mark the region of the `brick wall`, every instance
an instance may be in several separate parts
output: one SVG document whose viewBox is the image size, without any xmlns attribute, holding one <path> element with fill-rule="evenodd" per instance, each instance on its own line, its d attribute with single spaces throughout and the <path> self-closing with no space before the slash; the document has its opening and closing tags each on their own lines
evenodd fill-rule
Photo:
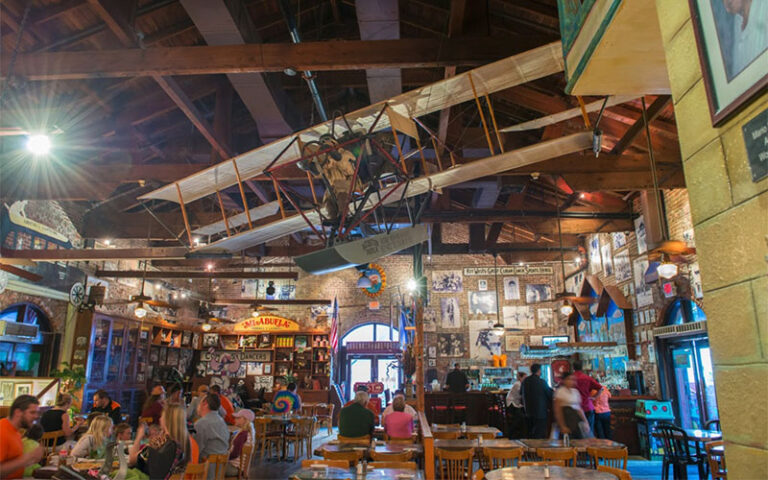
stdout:
<svg viewBox="0 0 768 480">
<path fill-rule="evenodd" d="M 768 107 L 768 93 L 763 92 L 739 113 L 718 128 L 712 127 L 688 2 L 657 0 L 657 7 L 665 49 L 686 181 L 688 188 L 707 310 L 709 335 L 715 371 L 717 397 L 728 460 L 729 478 L 768 478 L 768 366 L 768 275 L 766 269 L 768 229 L 768 179 L 752 182 L 741 129 L 746 122 Z"/>
</svg>

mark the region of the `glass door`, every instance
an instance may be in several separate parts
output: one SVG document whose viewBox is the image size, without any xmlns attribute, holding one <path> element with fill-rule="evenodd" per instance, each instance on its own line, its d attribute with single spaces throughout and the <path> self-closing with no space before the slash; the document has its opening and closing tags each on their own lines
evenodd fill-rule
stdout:
<svg viewBox="0 0 768 480">
<path fill-rule="evenodd" d="M 719 418 L 714 380 L 714 376 L 711 357 L 711 351 L 708 342 L 695 341 L 697 355 L 699 362 L 699 369 L 701 381 L 701 388 L 703 391 L 703 397 L 705 414 L 705 422 L 711 420 Z"/>
<path fill-rule="evenodd" d="M 349 358 L 349 374 L 347 378 L 349 379 L 349 398 L 351 401 L 354 397 L 355 392 L 353 391 L 355 383 L 362 382 L 371 382 L 373 375 L 373 369 L 372 371 L 373 362 L 371 358 Z"/>
<path fill-rule="evenodd" d="M 687 342 L 673 347 L 671 351 L 674 373 L 674 387 L 677 400 L 678 418 L 681 426 L 685 428 L 700 428 L 702 424 L 699 403 L 700 392 L 697 377 L 696 359 L 694 353 L 692 342 Z"/>
</svg>

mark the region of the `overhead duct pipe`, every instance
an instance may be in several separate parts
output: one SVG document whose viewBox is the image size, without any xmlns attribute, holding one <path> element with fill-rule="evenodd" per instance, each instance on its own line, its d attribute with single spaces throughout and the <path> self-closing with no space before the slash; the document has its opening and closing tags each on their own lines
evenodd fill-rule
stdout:
<svg viewBox="0 0 768 480">
<path fill-rule="evenodd" d="M 314 79 L 313 72 L 306 70 L 302 72 L 307 84 L 319 115 L 320 115 L 322 121 L 327 121 L 328 117 L 318 89 Z M 301 43 L 301 38 L 292 14 L 289 0 L 279 0 L 279 5 L 282 13 L 286 21 L 292 41 L 296 44 Z"/>
</svg>

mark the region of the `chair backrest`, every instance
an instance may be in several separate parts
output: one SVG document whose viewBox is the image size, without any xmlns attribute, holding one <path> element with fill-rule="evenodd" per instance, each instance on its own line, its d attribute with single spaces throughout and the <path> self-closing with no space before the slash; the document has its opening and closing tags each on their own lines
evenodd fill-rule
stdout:
<svg viewBox="0 0 768 480">
<path fill-rule="evenodd" d="M 418 442 L 418 437 L 414 436 L 412 436 L 408 438 L 392 438 L 385 434 L 385 440 L 387 443 L 402 444 L 413 444 Z"/>
<path fill-rule="evenodd" d="M 690 458 L 690 450 L 688 437 L 684 430 L 671 424 L 663 423 L 656 426 L 656 431 L 660 436 L 664 448 L 665 456 L 672 458 Z"/>
<path fill-rule="evenodd" d="M 208 466 L 209 466 L 208 462 L 194 464 L 188 463 L 182 475 L 183 480 L 206 480 L 207 476 Z"/>
<path fill-rule="evenodd" d="M 347 461 L 347 465 L 350 466 L 355 464 L 360 461 L 364 452 L 361 450 L 355 450 L 340 452 L 335 452 L 323 450 L 323 458 L 327 460 L 343 460 Z"/>
<path fill-rule="evenodd" d="M 249 471 L 254 449 L 254 445 L 250 444 L 243 445 L 239 459 L 239 479 L 245 479 L 249 478 Z"/>
<path fill-rule="evenodd" d="M 628 451 L 626 447 L 609 449 L 588 447 L 587 450 L 587 454 L 590 458 L 594 469 L 598 465 L 603 465 L 626 470 L 628 458 Z"/>
<path fill-rule="evenodd" d="M 705 424 L 705 430 L 713 430 L 720 431 L 721 429 L 720 420 L 718 419 L 714 419 L 707 421 Z"/>
<path fill-rule="evenodd" d="M 298 418 L 292 418 L 291 421 L 292 424 L 296 425 L 296 432 L 298 436 L 303 437 L 311 436 L 314 427 L 315 419 L 314 417 L 302 417 Z"/>
<path fill-rule="evenodd" d="M 371 449 L 370 454 L 372 460 L 377 461 L 386 461 L 405 462 L 410 460 L 413 455 L 413 451 L 405 451 L 398 453 L 387 453 L 377 452 Z"/>
<path fill-rule="evenodd" d="M 228 462 L 229 454 L 215 454 L 207 456 L 206 463 L 209 463 L 208 468 L 214 470 L 213 480 L 223 480 L 225 477 L 226 466 Z"/>
<path fill-rule="evenodd" d="M 576 465 L 577 451 L 575 448 L 536 448 L 536 455 L 544 461 L 547 462 L 560 461 L 564 462 L 563 466 L 567 467 Z"/>
<path fill-rule="evenodd" d="M 344 460 L 327 460 L 302 460 L 301 464 L 302 468 L 309 468 L 315 465 L 321 465 L 330 467 L 346 469 L 350 466 L 348 461 Z"/>
<path fill-rule="evenodd" d="M 488 460 L 488 465 L 492 471 L 493 470 L 506 467 L 511 467 L 515 465 L 515 461 L 520 462 L 523 454 L 523 447 L 507 448 L 491 448 L 485 447 L 483 450 L 483 454 Z"/>
<path fill-rule="evenodd" d="M 709 465 L 713 480 L 720 479 L 727 479 L 727 470 L 726 468 L 724 451 L 713 449 L 716 447 L 722 447 L 725 443 L 722 441 L 714 441 L 705 443 L 705 448 L 707 459 Z"/>
<path fill-rule="evenodd" d="M 262 438 L 266 436 L 269 427 L 272 422 L 271 418 L 261 417 L 256 417 L 253 422 L 254 427 L 255 431 L 255 436 L 258 438 Z"/>
<path fill-rule="evenodd" d="M 472 472 L 474 453 L 474 449 L 456 450 L 449 450 L 436 447 L 435 451 L 438 461 L 439 470 L 443 480 L 463 480 L 472 476 Z"/>
<path fill-rule="evenodd" d="M 434 439 L 445 439 L 449 440 L 458 439 L 460 435 L 460 432 L 456 431 L 452 431 L 434 432 L 433 430 L 432 435 Z"/>
<path fill-rule="evenodd" d="M 359 437 L 346 437 L 339 434 L 337 438 L 340 443 L 371 443 L 371 436 L 367 435 Z"/>
<path fill-rule="evenodd" d="M 544 461 L 519 461 L 517 465 L 521 467 L 524 466 L 547 466 L 545 465 L 554 466 L 564 466 L 562 461 L 548 461 L 550 462 Z"/>
<path fill-rule="evenodd" d="M 324 417 L 333 417 L 334 404 L 321 403 L 316 405 L 315 404 L 314 413 L 315 416 Z"/>
<path fill-rule="evenodd" d="M 47 455 L 54 451 L 57 445 L 59 438 L 64 437 L 64 430 L 58 430 L 45 433 L 43 435 L 40 442 L 43 447 L 46 456 Z"/>
<path fill-rule="evenodd" d="M 632 480 L 630 472 L 626 470 L 612 467 L 604 465 L 597 465 L 597 471 L 599 471 L 613 474 L 620 480 Z"/>
<path fill-rule="evenodd" d="M 374 461 L 370 463 L 367 466 L 373 469 L 398 469 L 417 470 L 418 466 L 416 462 L 410 461 Z"/>
</svg>

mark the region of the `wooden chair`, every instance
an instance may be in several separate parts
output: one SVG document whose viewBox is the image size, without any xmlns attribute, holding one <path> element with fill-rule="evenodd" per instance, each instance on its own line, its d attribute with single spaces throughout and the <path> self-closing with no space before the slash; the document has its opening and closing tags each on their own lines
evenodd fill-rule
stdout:
<svg viewBox="0 0 768 480">
<path fill-rule="evenodd" d="M 206 463 L 208 463 L 208 468 L 214 470 L 213 480 L 224 480 L 225 476 L 226 466 L 229 460 L 229 453 L 225 454 L 219 454 L 209 455 L 206 460 Z"/>
<path fill-rule="evenodd" d="M 475 471 L 472 477 L 472 480 L 484 480 L 485 478 L 484 472 L 482 469 L 478 469 L 480 470 Z"/>
<path fill-rule="evenodd" d="M 554 462 L 540 461 L 519 461 L 517 465 L 521 467 L 524 466 L 547 466 L 545 465 L 554 466 L 563 466 L 563 462 L 559 461 Z"/>
<path fill-rule="evenodd" d="M 628 451 L 626 447 L 622 448 L 617 448 L 611 449 L 587 447 L 587 455 L 590 456 L 592 468 L 595 468 L 599 465 L 605 465 L 611 467 L 625 470 L 627 469 Z"/>
<path fill-rule="evenodd" d="M 315 406 L 314 411 L 314 415 L 317 419 L 316 428 L 318 430 L 324 426 L 327 427 L 328 433 L 329 436 L 333 434 L 333 418 L 334 404 L 319 403 Z"/>
<path fill-rule="evenodd" d="M 457 431 L 453 431 L 435 432 L 433 430 L 432 435 L 434 439 L 441 439 L 454 440 L 459 438 L 460 434 L 461 433 Z"/>
<path fill-rule="evenodd" d="M 406 462 L 412 459 L 413 453 L 412 451 L 406 451 L 399 453 L 387 453 L 377 452 L 374 450 L 370 450 L 370 456 L 373 461 L 382 462 L 380 461 L 395 462 Z"/>
<path fill-rule="evenodd" d="M 538 448 L 536 451 L 536 455 L 544 461 L 553 464 L 556 462 L 561 462 L 564 467 L 576 466 L 577 456 L 577 450 L 574 448 Z"/>
<path fill-rule="evenodd" d="M 359 462 L 362 458 L 364 452 L 361 450 L 356 450 L 341 452 L 334 452 L 323 450 L 322 454 L 324 459 L 329 460 L 343 460 L 347 461 L 347 466 L 353 466 Z"/>
<path fill-rule="evenodd" d="M 371 436 L 367 435 L 359 437 L 346 437 L 339 434 L 337 438 L 339 443 L 351 443 L 370 444 L 371 440 Z"/>
<path fill-rule="evenodd" d="M 302 454 L 305 446 L 307 450 L 307 458 L 312 457 L 312 438 L 315 422 L 314 417 L 291 418 L 291 422 L 294 426 L 291 433 L 287 434 L 284 439 L 287 445 L 292 443 L 294 447 L 294 461 L 297 461 Z"/>
<path fill-rule="evenodd" d="M 207 480 L 208 462 L 203 463 L 191 464 L 187 464 L 184 471 L 181 476 L 182 480 Z"/>
<path fill-rule="evenodd" d="M 278 453 L 282 445 L 282 436 L 280 432 L 272 431 L 270 429 L 272 422 L 269 418 L 257 417 L 253 421 L 255 432 L 254 444 L 258 447 L 260 444 L 260 462 L 263 461 L 265 447 L 269 446 L 268 454 L 271 454 L 273 445 Z"/>
<path fill-rule="evenodd" d="M 705 451 L 713 480 L 722 479 L 727 479 L 727 470 L 726 468 L 724 451 L 718 451 L 714 450 L 714 447 L 722 447 L 725 443 L 722 441 L 714 441 L 705 443 Z"/>
<path fill-rule="evenodd" d="M 416 462 L 410 461 L 373 461 L 368 464 L 368 467 L 372 469 L 398 469 L 417 470 L 418 466 Z"/>
<path fill-rule="evenodd" d="M 604 465 L 597 465 L 597 471 L 599 471 L 613 474 L 620 480 L 632 480 L 630 472 L 626 470 L 612 467 Z"/>
<path fill-rule="evenodd" d="M 44 457 L 46 457 L 52 453 L 55 452 L 59 439 L 65 437 L 64 430 L 58 430 L 45 433 L 43 435 L 40 442 L 43 447 L 44 451 Z"/>
<path fill-rule="evenodd" d="M 302 468 L 310 468 L 314 465 L 320 465 L 337 468 L 348 469 L 350 465 L 348 461 L 344 460 L 318 460 L 302 460 L 301 464 Z"/>
<path fill-rule="evenodd" d="M 523 447 L 507 448 L 491 448 L 485 447 L 482 451 L 484 457 L 486 458 L 489 470 L 493 470 L 501 468 L 514 466 L 522 460 L 523 451 Z"/>
<path fill-rule="evenodd" d="M 473 462 L 474 454 L 474 449 L 456 450 L 450 450 L 439 448 L 435 448 L 435 452 L 438 462 L 438 471 L 442 480 L 464 480 L 472 477 Z"/>
<path fill-rule="evenodd" d="M 249 472 L 250 466 L 253 456 L 254 446 L 249 444 L 243 445 L 239 459 L 240 460 L 238 468 L 239 472 L 238 476 L 234 477 L 226 477 L 226 480 L 244 480 L 249 478 Z"/>
</svg>

